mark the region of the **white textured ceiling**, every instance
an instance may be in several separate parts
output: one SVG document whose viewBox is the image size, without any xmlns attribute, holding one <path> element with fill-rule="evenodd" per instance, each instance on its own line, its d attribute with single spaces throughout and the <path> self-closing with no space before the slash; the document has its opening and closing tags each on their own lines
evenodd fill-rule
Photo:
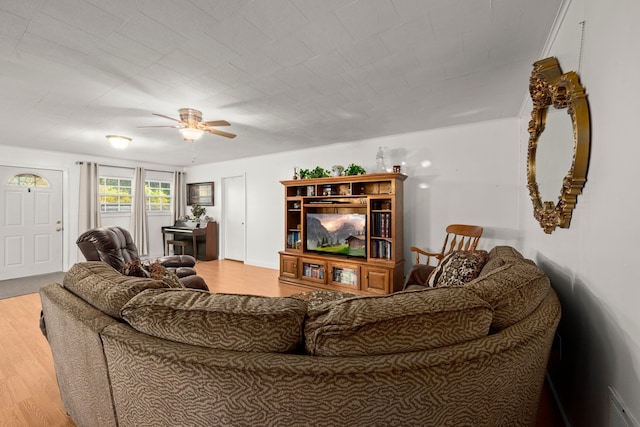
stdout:
<svg viewBox="0 0 640 427">
<path fill-rule="evenodd" d="M 539 58 L 563 0 L 65 0 L 0 0 L 0 144 L 147 161 L 172 165 L 190 165 L 195 152 L 197 164 L 494 119 L 517 116 L 527 93 L 531 64 Z M 192 144 L 183 141 L 175 128 L 139 129 L 143 125 L 172 125 L 170 121 L 150 114 L 154 112 L 177 117 L 179 107 L 199 108 L 205 121 L 225 119 L 232 125 L 221 129 L 239 135 L 232 140 L 209 134 Z M 134 138 L 128 150 L 115 151 L 106 141 L 105 134 L 120 134 Z"/>
</svg>

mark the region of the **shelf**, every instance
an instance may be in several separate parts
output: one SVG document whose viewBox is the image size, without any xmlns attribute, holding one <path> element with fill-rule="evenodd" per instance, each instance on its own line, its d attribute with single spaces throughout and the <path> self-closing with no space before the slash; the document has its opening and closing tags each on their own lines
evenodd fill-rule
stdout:
<svg viewBox="0 0 640 427">
<path fill-rule="evenodd" d="M 306 203 L 305 202 L 304 207 L 319 207 L 328 208 L 326 207 L 335 208 L 366 208 L 366 204 L 357 203 Z"/>
</svg>

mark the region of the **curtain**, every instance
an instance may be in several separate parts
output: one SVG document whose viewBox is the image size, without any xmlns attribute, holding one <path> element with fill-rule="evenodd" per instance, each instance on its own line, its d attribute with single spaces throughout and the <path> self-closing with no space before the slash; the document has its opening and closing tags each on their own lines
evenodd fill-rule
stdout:
<svg viewBox="0 0 640 427">
<path fill-rule="evenodd" d="M 99 191 L 99 164 L 90 162 L 80 162 L 79 208 L 78 209 L 78 235 L 88 230 L 101 226 L 100 204 Z"/>
<path fill-rule="evenodd" d="M 131 208 L 130 233 L 137 247 L 140 256 L 149 255 L 148 234 L 148 229 L 146 205 L 145 182 L 145 170 L 141 167 L 136 167 L 132 184 L 132 204 Z"/>
<path fill-rule="evenodd" d="M 90 162 L 79 162 L 80 168 L 80 174 L 78 216 L 78 236 L 88 230 L 101 226 L 100 204 L 99 191 L 99 164 Z M 84 260 L 84 256 L 78 248 L 77 255 L 77 261 Z"/>
<path fill-rule="evenodd" d="M 186 216 L 186 206 L 187 202 L 186 193 L 185 172 L 175 171 L 173 173 L 172 192 L 173 190 L 172 211 L 174 221 L 182 217 Z"/>
</svg>

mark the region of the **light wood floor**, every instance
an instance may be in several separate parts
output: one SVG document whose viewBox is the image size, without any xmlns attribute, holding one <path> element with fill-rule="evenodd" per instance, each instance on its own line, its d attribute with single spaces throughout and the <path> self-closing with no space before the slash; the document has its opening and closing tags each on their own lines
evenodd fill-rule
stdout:
<svg viewBox="0 0 640 427">
<path fill-rule="evenodd" d="M 0 300 L 0 426 L 74 426 L 73 422 L 67 417 L 59 394 L 49 345 L 39 329 L 40 299 L 38 293 Z"/>
<path fill-rule="evenodd" d="M 39 329 L 38 323 L 41 306 L 38 293 L 0 300 L 0 426 L 15 427 L 49 427 L 76 426 L 67 416 L 59 394 L 49 345 Z M 277 280 L 278 271 L 272 269 L 250 266 L 234 261 L 197 262 L 196 269 L 205 280 L 213 293 L 240 293 L 271 296 L 286 296 L 309 290 L 308 288 L 279 284 Z M 553 403 L 544 392 L 537 426 L 561 426 L 554 417 Z"/>
<path fill-rule="evenodd" d="M 14 427 L 61 426 L 72 426 L 76 425 L 67 417 L 59 394 L 49 345 L 39 329 L 40 299 L 38 294 L 27 295 L 0 300 L 0 426 Z M 198 262 L 196 269 L 205 280 L 213 293 L 241 293 L 270 296 L 285 296 L 310 290 L 306 288 L 279 284 L 277 280 L 278 270 L 245 265 L 239 262 L 229 261 Z"/>
</svg>

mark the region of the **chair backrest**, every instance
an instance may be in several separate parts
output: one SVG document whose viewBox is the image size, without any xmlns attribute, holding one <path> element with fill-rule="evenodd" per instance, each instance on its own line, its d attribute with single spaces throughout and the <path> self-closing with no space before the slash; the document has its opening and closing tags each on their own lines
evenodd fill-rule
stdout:
<svg viewBox="0 0 640 427">
<path fill-rule="evenodd" d="M 83 254 L 88 261 L 101 261 L 111 265 L 114 269 L 119 270 L 126 263 L 132 260 L 139 259 L 138 250 L 130 234 L 126 229 L 116 226 L 106 226 L 89 230 L 79 236 L 76 243 Z"/>
<path fill-rule="evenodd" d="M 479 226 L 459 224 L 452 224 L 446 227 L 447 234 L 441 252 L 443 256 L 455 251 L 464 250 L 475 250 L 483 233 L 483 228 Z"/>
<path fill-rule="evenodd" d="M 452 224 L 446 227 L 447 234 L 445 238 L 441 252 L 430 252 L 414 246 L 411 247 L 411 251 L 416 253 L 415 258 L 415 265 L 421 264 L 420 259 L 421 256 L 426 257 L 425 265 L 429 265 L 432 259 L 437 260 L 438 265 L 444 257 L 452 252 L 460 250 L 475 250 L 483 232 L 483 228 L 479 226 L 458 224 Z"/>
</svg>

